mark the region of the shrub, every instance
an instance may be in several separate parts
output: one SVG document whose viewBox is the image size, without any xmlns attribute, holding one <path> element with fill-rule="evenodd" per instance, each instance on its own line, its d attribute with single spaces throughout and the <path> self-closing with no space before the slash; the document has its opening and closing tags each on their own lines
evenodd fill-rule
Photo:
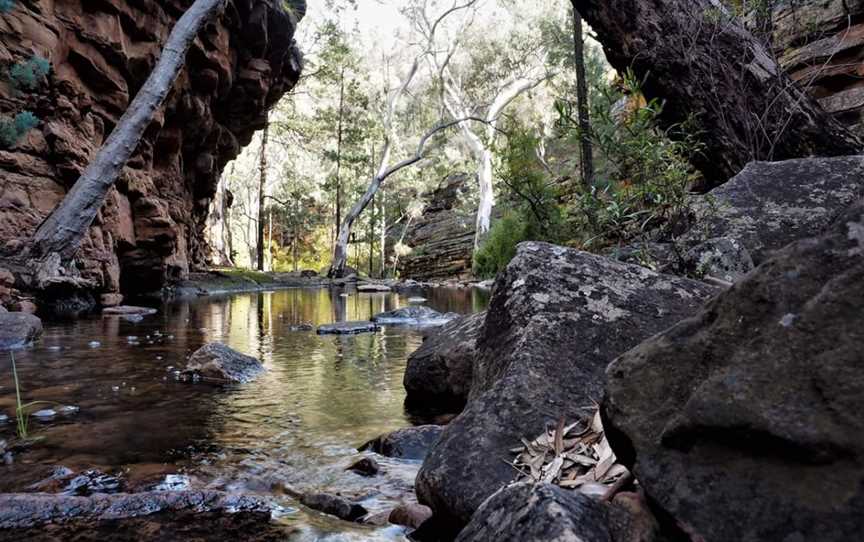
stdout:
<svg viewBox="0 0 864 542">
<path fill-rule="evenodd" d="M 517 243 L 527 240 L 526 225 L 519 213 L 508 213 L 493 224 L 485 242 L 474 254 L 474 275 L 481 278 L 492 278 L 509 263 L 515 255 Z"/>
<path fill-rule="evenodd" d="M 50 63 L 47 59 L 37 56 L 33 56 L 30 60 L 13 65 L 9 70 L 9 79 L 14 88 L 32 91 L 36 90 L 50 72 Z"/>
<path fill-rule="evenodd" d="M 11 148 L 31 129 L 39 125 L 39 120 L 35 115 L 28 111 L 24 111 L 16 115 L 15 119 L 9 119 L 5 117 L 0 117 L 0 145 L 4 148 Z"/>
</svg>

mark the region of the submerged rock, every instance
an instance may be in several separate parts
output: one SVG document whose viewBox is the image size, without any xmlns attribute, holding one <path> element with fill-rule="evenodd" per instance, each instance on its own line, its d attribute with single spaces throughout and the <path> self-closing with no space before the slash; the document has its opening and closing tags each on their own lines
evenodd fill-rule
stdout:
<svg viewBox="0 0 864 542">
<path fill-rule="evenodd" d="M 355 522 L 367 515 L 368 511 L 362 506 L 339 496 L 323 493 L 304 494 L 300 499 L 301 503 L 309 508 L 338 518 L 346 521 Z"/>
<path fill-rule="evenodd" d="M 61 494 L 84 496 L 95 494 L 110 494 L 119 493 L 123 488 L 123 481 L 115 476 L 109 475 L 98 470 L 92 469 L 84 472 L 76 476 L 71 476 L 62 490 Z"/>
<path fill-rule="evenodd" d="M 5 312 L 0 314 L 0 351 L 21 348 L 31 345 L 42 333 L 42 323 L 40 319 L 34 315 L 20 312 Z"/>
<path fill-rule="evenodd" d="M 477 338 L 486 316 L 485 312 L 459 318 L 449 323 L 425 340 L 418 350 L 411 354 L 408 359 L 403 381 L 407 394 L 406 402 L 409 408 L 425 408 L 444 407 L 457 411 L 461 410 L 467 400 L 471 385 Z"/>
<path fill-rule="evenodd" d="M 223 344 L 214 342 L 203 346 L 192 355 L 183 374 L 187 376 L 197 375 L 203 378 L 232 382 L 246 383 L 252 381 L 266 370 L 258 359 L 238 352 Z"/>
<path fill-rule="evenodd" d="M 372 317 L 372 321 L 378 324 L 389 325 L 437 326 L 443 325 L 459 317 L 457 313 L 441 313 L 428 307 L 415 305 L 377 314 Z"/>
<path fill-rule="evenodd" d="M 269 507 L 261 500 L 246 496 L 232 495 L 217 491 L 183 491 L 179 492 L 150 492 L 130 494 L 79 496 L 53 495 L 41 493 L 25 494 L 0 494 L 0 529 L 19 530 L 19 535 L 24 536 L 23 529 L 42 528 L 47 524 L 80 522 L 91 527 L 103 522 L 113 522 L 116 528 L 118 520 L 125 520 L 161 514 L 187 514 L 193 517 L 203 514 L 214 513 L 218 514 L 253 513 L 266 524 L 270 516 Z M 68 535 L 76 530 L 70 525 L 65 531 Z M 6 531 L 6 534 L 14 535 L 14 531 Z M 25 536 L 19 540 L 31 539 Z"/>
<path fill-rule="evenodd" d="M 378 331 L 381 328 L 375 322 L 367 321 L 357 321 L 353 322 L 340 322 L 319 326 L 316 333 L 320 335 L 341 334 L 350 334 L 369 333 Z"/>
<path fill-rule="evenodd" d="M 377 461 L 370 457 L 364 457 L 349 466 L 346 470 L 347 470 L 366 476 L 376 476 L 380 471 L 380 466 Z"/>
<path fill-rule="evenodd" d="M 392 290 L 390 286 L 384 284 L 372 283 L 359 283 L 355 286 L 358 292 L 388 292 Z"/>
<path fill-rule="evenodd" d="M 130 317 L 139 316 L 141 317 L 155 314 L 158 312 L 156 308 L 142 307 L 121 305 L 119 306 L 107 307 L 103 308 L 102 313 L 105 316 L 121 316 Z"/>
<path fill-rule="evenodd" d="M 614 361 L 608 368 L 607 396 L 603 408 L 611 444 L 622 462 L 633 466 L 635 474 L 650 499 L 674 518 L 696 540 L 794 540 L 845 541 L 860 538 L 864 503 L 864 370 L 864 201 L 848 211 L 826 235 L 794 243 L 780 251 L 735 286 L 707 305 L 699 314 L 646 341 Z"/>
<path fill-rule="evenodd" d="M 398 506 L 390 512 L 388 519 L 390 523 L 415 529 L 432 517 L 432 511 L 429 507 L 415 503 L 410 504 L 403 504 Z"/>
<path fill-rule="evenodd" d="M 443 431 L 443 427 L 434 425 L 419 426 L 401 429 L 378 437 L 366 443 L 359 448 L 360 451 L 371 451 L 387 457 L 415 460 L 423 460 L 430 449 L 437 441 Z"/>
<path fill-rule="evenodd" d="M 604 370 L 611 360 L 646 338 L 695 313 L 715 290 L 704 283 L 656 273 L 644 268 L 545 243 L 521 243 L 516 256 L 498 278 L 485 322 L 481 329 L 468 404 L 463 412 L 446 427 L 441 437 L 426 458 L 417 478 L 416 490 L 420 502 L 430 506 L 439 517 L 462 527 L 486 498 L 515 477 L 510 450 L 523 438 L 530 437 L 562 417 L 574 422 L 585 414 L 584 408 L 603 397 Z"/>
</svg>

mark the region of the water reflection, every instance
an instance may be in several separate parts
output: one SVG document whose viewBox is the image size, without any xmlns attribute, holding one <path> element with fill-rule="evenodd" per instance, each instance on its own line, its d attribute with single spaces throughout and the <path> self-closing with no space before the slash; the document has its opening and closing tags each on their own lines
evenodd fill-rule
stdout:
<svg viewBox="0 0 864 542">
<path fill-rule="evenodd" d="M 339 290 L 292 290 L 181 301 L 161 307 L 159 314 L 136 324 L 116 318 L 95 318 L 48 325 L 39 347 L 16 354 L 25 399 L 80 406 L 78 414 L 31 425 L 41 440 L 11 466 L 1 468 L 0 491 L 22 491 L 60 463 L 75 470 L 92 467 L 123 473 L 131 486 L 144 487 L 169 472 L 185 471 L 200 485 L 235 490 L 268 492 L 283 484 L 296 489 L 338 490 L 361 499 L 371 509 L 381 508 L 410 491 L 417 464 L 385 460 L 386 477 L 372 481 L 343 470 L 357 455 L 355 446 L 379 434 L 408 424 L 403 408 L 404 391 L 401 383 L 406 357 L 422 343 L 420 331 L 390 327 L 377 334 L 320 337 L 309 331 L 296 331 L 297 325 L 368 319 L 373 314 L 405 306 L 410 296 L 426 296 L 428 305 L 440 311 L 470 313 L 485 307 L 485 295 L 474 290 L 436 290 L 406 294 L 349 294 Z M 234 348 L 260 357 L 269 371 L 254 383 L 219 389 L 176 382 L 168 369 L 183 366 L 187 356 L 207 341 L 221 341 Z M 0 412 L 14 416 L 14 396 L 9 359 L 1 359 L 0 372 Z M 301 515 L 289 519 L 307 533 L 342 532 L 346 526 Z M 15 424 L 0 425 L 0 438 L 11 438 Z M 97 349 L 87 345 L 93 340 L 102 343 Z"/>
</svg>

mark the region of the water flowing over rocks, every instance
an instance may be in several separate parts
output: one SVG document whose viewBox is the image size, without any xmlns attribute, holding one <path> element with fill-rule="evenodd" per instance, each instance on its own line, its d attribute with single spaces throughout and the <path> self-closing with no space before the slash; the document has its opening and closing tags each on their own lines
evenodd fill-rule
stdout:
<svg viewBox="0 0 864 542">
<path fill-rule="evenodd" d="M 430 506 L 440 519 L 462 527 L 486 498 L 515 477 L 510 448 L 563 416 L 572 421 L 585 415 L 584 408 L 603 396 L 604 370 L 611 360 L 646 338 L 693 314 L 715 290 L 703 283 L 655 273 L 644 268 L 545 243 L 521 243 L 514 259 L 498 278 L 480 336 L 468 403 L 464 411 L 446 427 L 439 441 L 429 453 L 418 476 L 416 490 L 421 503 Z"/>
<path fill-rule="evenodd" d="M 185 277 L 191 269 L 205 264 L 208 256 L 204 233 L 209 204 L 222 169 L 265 123 L 267 110 L 298 81 L 302 59 L 293 39 L 299 17 L 305 12 L 305 1 L 292 2 L 290 8 L 275 0 L 231 0 L 221 16 L 207 27 L 192 44 L 186 64 L 164 106 L 159 110 L 84 241 L 79 256 L 81 279 L 91 281 L 102 293 L 156 291 L 169 279 Z M 0 48 L 4 65 L 24 61 L 36 53 L 52 62 L 48 82 L 35 93 L 17 93 L 8 85 L 0 86 L 0 98 L 4 111 L 32 110 L 43 122 L 13 147 L 0 153 L 0 237 L 4 242 L 0 257 L 16 255 L 25 241 L 71 187 L 116 123 L 155 65 L 165 39 L 190 2 L 176 0 L 98 1 L 75 0 L 66 2 L 21 2 L 0 21 Z"/>
<path fill-rule="evenodd" d="M 477 338 L 486 316 L 485 312 L 459 318 L 444 326 L 434 334 L 426 338 L 420 348 L 409 356 L 403 380 L 407 394 L 406 403 L 410 408 L 423 408 L 432 405 L 439 407 L 448 407 L 460 412 L 467 400 L 471 385 Z"/>
<path fill-rule="evenodd" d="M 864 420 L 860 415 L 864 406 L 864 310 L 864 201 L 839 218 L 830 233 L 792 244 L 777 253 L 749 276 L 706 306 L 699 314 L 650 339 L 617 359 L 608 369 L 608 395 L 603 407 L 610 441 L 621 461 L 631 465 L 649 497 L 679 522 L 694 540 L 850 540 L 859 537 L 864 499 Z"/>
<path fill-rule="evenodd" d="M 460 317 L 455 313 L 441 313 L 428 307 L 422 306 L 411 306 L 379 314 L 372 317 L 372 321 L 378 324 L 385 325 L 433 326 L 440 326 Z"/>
<path fill-rule="evenodd" d="M 25 347 L 29 345 L 41 335 L 42 331 L 42 323 L 40 319 L 34 315 L 21 312 L 10 312 L 0 311 L 0 351 Z"/>
<path fill-rule="evenodd" d="M 266 370 L 258 359 L 238 352 L 221 343 L 209 343 L 196 351 L 190 358 L 184 372 L 185 376 L 231 382 L 246 383 L 255 379 Z"/>
</svg>

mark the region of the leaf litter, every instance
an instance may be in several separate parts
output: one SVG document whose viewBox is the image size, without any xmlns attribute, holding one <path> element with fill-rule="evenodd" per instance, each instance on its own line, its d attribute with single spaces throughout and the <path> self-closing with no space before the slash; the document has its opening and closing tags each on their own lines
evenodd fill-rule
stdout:
<svg viewBox="0 0 864 542">
<path fill-rule="evenodd" d="M 599 405 L 586 408 L 592 413 L 583 420 L 567 425 L 564 418 L 560 419 L 556 427 L 547 426 L 541 435 L 531 441 L 521 438 L 522 446 L 511 450 L 516 456 L 512 464 L 520 474 L 518 480 L 550 483 L 597 497 L 608 499 L 623 482 L 630 479 L 631 475 L 627 468 L 619 463 L 605 435 L 599 410 Z"/>
</svg>

